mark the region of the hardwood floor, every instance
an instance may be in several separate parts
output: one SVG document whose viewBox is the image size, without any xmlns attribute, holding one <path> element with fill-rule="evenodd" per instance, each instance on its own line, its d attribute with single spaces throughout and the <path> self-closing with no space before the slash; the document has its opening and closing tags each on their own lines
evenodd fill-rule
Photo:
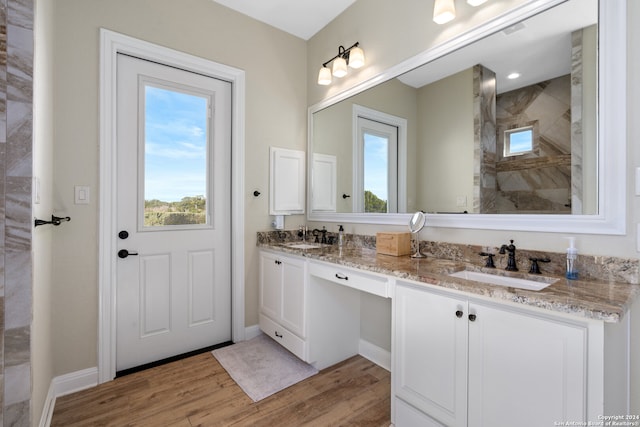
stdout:
<svg viewBox="0 0 640 427">
<path fill-rule="evenodd" d="M 234 426 L 358 426 L 374 427 L 390 425 L 390 373 L 358 355 L 322 371 L 318 374 L 261 401 L 254 403 L 231 378 L 213 356 L 208 352 L 122 377 L 94 388 L 58 398 L 55 407 L 51 426 L 151 426 L 155 427 Z"/>
</svg>

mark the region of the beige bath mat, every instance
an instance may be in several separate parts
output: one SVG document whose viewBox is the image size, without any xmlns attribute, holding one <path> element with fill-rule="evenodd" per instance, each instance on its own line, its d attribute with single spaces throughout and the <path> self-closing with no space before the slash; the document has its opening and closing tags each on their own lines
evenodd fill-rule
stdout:
<svg viewBox="0 0 640 427">
<path fill-rule="evenodd" d="M 310 365 L 305 363 L 267 336 L 262 334 L 252 339 L 212 351 L 214 356 L 234 380 L 251 399 L 256 402 L 282 390 L 317 373 L 316 369 Z"/>
</svg>

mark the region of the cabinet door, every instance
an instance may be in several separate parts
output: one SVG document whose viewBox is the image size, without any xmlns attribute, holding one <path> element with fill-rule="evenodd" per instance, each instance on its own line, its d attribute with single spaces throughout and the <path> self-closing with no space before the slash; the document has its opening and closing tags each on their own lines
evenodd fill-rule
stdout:
<svg viewBox="0 0 640 427">
<path fill-rule="evenodd" d="M 429 292 L 404 285 L 397 285 L 394 299 L 395 341 L 394 383 L 396 395 L 405 401 L 447 426 L 467 426 L 467 337 L 468 325 L 466 300 Z"/>
<path fill-rule="evenodd" d="M 301 338 L 305 338 L 305 298 L 306 288 L 305 275 L 305 262 L 300 260 L 290 259 L 282 259 L 283 274 L 282 277 L 282 307 L 280 315 L 282 325 Z"/>
<path fill-rule="evenodd" d="M 305 213 L 305 152 L 301 151 L 270 147 L 270 215 L 277 215 L 300 214 Z"/>
<path fill-rule="evenodd" d="M 516 311 L 482 304 L 470 303 L 469 311 L 477 316 L 469 324 L 469 426 L 528 426 L 535 427 L 552 425 L 563 420 L 586 421 L 586 327 Z"/>
<path fill-rule="evenodd" d="M 275 321 L 279 321 L 280 314 L 282 307 L 282 278 L 283 272 L 282 263 L 277 256 L 265 252 L 261 252 L 260 257 L 259 284 L 260 282 L 260 309 L 262 313 L 268 316 Z"/>
</svg>

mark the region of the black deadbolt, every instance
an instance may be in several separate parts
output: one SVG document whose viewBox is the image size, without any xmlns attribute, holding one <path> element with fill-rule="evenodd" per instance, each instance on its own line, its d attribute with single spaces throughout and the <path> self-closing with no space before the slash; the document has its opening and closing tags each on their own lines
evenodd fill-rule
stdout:
<svg viewBox="0 0 640 427">
<path fill-rule="evenodd" d="M 118 237 L 123 240 L 128 238 L 129 237 L 129 233 L 125 230 L 123 230 L 118 233 Z"/>
</svg>

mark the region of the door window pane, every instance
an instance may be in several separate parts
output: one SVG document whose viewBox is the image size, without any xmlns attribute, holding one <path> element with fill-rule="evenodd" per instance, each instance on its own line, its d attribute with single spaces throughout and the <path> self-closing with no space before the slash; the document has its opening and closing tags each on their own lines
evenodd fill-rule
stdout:
<svg viewBox="0 0 640 427">
<path fill-rule="evenodd" d="M 389 150 L 389 142 L 387 138 L 368 133 L 364 133 L 364 213 L 387 213 L 388 190 L 389 186 L 388 180 Z"/>
<path fill-rule="evenodd" d="M 173 226 L 207 224 L 207 155 L 209 98 L 151 85 L 145 85 L 144 138 L 144 227 Z"/>
</svg>

